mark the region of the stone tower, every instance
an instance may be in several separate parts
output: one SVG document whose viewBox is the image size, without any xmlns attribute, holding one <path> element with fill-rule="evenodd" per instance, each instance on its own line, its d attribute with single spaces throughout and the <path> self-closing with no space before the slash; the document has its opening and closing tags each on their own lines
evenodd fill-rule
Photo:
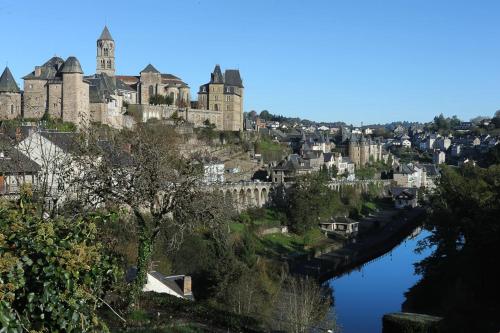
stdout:
<svg viewBox="0 0 500 333">
<path fill-rule="evenodd" d="M 210 82 L 201 86 L 198 95 L 198 108 L 214 111 L 222 113 L 223 119 L 223 129 L 229 131 L 241 131 L 243 127 L 243 95 L 244 89 L 239 70 L 235 69 L 227 69 L 223 74 L 219 65 L 216 65 L 212 73 Z"/>
<path fill-rule="evenodd" d="M 104 73 L 110 76 L 115 76 L 115 43 L 106 25 L 97 41 L 96 71 L 96 73 L 99 74 Z"/>
<path fill-rule="evenodd" d="M 21 114 L 21 92 L 10 71 L 7 66 L 4 71 L 0 77 L 0 120 L 7 119 L 13 119 L 19 117 Z"/>
<path fill-rule="evenodd" d="M 62 119 L 66 122 L 71 122 L 75 124 L 79 127 L 85 126 L 89 121 L 90 114 L 89 103 L 89 84 L 83 80 L 83 72 L 80 64 L 77 58 L 73 57 L 68 57 L 64 63 L 60 71 L 62 75 Z"/>
</svg>

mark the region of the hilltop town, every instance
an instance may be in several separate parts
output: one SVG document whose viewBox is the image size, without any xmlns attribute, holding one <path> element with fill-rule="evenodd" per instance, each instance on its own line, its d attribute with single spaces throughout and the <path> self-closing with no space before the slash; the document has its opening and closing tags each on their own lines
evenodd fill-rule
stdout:
<svg viewBox="0 0 500 333">
<path fill-rule="evenodd" d="M 96 70 L 94 75 L 85 75 L 77 58 L 72 56 L 65 59 L 54 56 L 41 65 L 34 66 L 34 70 L 23 77 L 24 87 L 22 91 L 7 66 L 3 72 L 0 82 L 0 120 L 21 119 L 28 121 L 36 121 L 48 118 L 72 123 L 79 127 L 95 123 L 103 124 L 117 129 L 132 128 L 137 120 L 146 121 L 151 118 L 162 119 L 169 119 L 175 114 L 197 127 L 203 126 L 204 122 L 211 122 L 218 130 L 233 131 L 242 131 L 244 89 L 239 70 L 228 69 L 223 72 L 218 64 L 210 75 L 210 81 L 199 88 L 197 101 L 192 101 L 190 87 L 177 76 L 159 71 L 150 63 L 137 75 L 116 75 L 115 49 L 117 45 L 106 26 L 96 42 Z"/>
<path fill-rule="evenodd" d="M 69 328 L 91 331 L 145 331 L 183 327 L 189 332 L 207 331 L 294 332 L 320 331 L 339 332 L 336 322 L 326 317 L 333 305 L 332 291 L 325 292 L 324 283 L 386 254 L 403 241 L 418 235 L 426 224 L 440 229 L 440 217 L 454 215 L 460 205 L 472 203 L 471 212 L 484 211 L 487 222 L 495 213 L 496 166 L 500 163 L 500 112 L 467 121 L 440 115 L 426 123 L 413 122 L 354 126 L 334 118 L 329 124 L 272 114 L 268 111 L 245 111 L 243 79 L 239 69 L 224 69 L 216 64 L 207 83 L 200 86 L 194 99 L 189 85 L 176 75 L 162 72 L 151 63 L 133 75 L 117 74 L 115 51 L 122 41 L 115 41 L 106 25 L 96 42 L 96 73 L 85 73 L 77 57 L 60 58 L 55 55 L 23 76 L 22 90 L 7 66 L 0 77 L 0 315 L 2 324 L 14 329 L 24 326 L 49 331 Z M 435 329 L 447 314 L 434 310 L 434 316 L 422 316 L 423 326 Z M 471 174 L 482 182 L 470 194 L 463 185 Z M 452 241 L 457 251 L 463 246 L 461 230 Z M 487 239 L 492 249 L 497 243 L 480 231 L 474 237 Z M 412 310 L 426 308 L 419 302 L 407 306 Z M 474 195 L 483 190 L 489 194 L 480 200 Z M 457 187 L 462 193 L 458 198 L 449 196 Z"/>
</svg>

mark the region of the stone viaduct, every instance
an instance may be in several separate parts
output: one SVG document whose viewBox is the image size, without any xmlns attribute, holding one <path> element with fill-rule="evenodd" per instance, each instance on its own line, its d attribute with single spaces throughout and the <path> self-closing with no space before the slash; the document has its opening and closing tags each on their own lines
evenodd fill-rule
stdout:
<svg viewBox="0 0 500 333">
<path fill-rule="evenodd" d="M 235 206 L 239 211 L 252 207 L 264 207 L 269 200 L 269 195 L 273 188 L 279 184 L 274 183 L 249 181 L 247 182 L 241 182 L 217 184 L 209 186 L 214 190 L 218 190 L 222 192 L 226 200 L 231 200 Z M 390 186 L 390 180 L 356 180 L 352 181 L 342 180 L 328 182 L 328 186 L 333 190 L 340 191 L 345 187 L 353 187 L 362 192 L 367 192 L 371 185 L 383 186 L 384 190 Z M 292 184 L 284 184 L 286 186 Z"/>
</svg>

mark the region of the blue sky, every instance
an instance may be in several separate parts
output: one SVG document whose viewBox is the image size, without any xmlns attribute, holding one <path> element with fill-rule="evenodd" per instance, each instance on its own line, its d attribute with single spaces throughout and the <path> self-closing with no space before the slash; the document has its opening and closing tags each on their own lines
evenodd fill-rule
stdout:
<svg viewBox="0 0 500 333">
<path fill-rule="evenodd" d="M 3 28 L 0 65 L 7 63 L 21 86 L 20 78 L 55 54 L 64 57 L 73 55 L 78 57 L 86 74 L 95 73 L 95 41 L 106 23 L 117 44 L 116 61 L 118 74 L 136 74 L 150 62 L 163 72 L 177 75 L 190 85 L 194 96 L 199 86 L 207 81 L 215 64 L 219 63 L 223 68 L 240 68 L 246 90 L 245 111 L 267 109 L 273 113 L 322 121 L 344 121 L 355 124 L 380 123 L 398 120 L 429 121 L 438 113 L 467 119 L 479 115 L 492 115 L 500 106 L 500 1 L 407 1 L 259 0 L 106 1 L 46 1 L 0 0 L 0 21 Z"/>
</svg>

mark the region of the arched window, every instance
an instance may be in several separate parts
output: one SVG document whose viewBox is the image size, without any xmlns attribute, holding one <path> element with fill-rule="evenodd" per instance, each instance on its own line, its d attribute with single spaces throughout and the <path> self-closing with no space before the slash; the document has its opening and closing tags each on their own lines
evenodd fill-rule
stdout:
<svg viewBox="0 0 500 333">
<path fill-rule="evenodd" d="M 104 70 L 105 66 L 105 60 L 101 60 L 101 68 L 103 68 Z"/>
<path fill-rule="evenodd" d="M 107 68 L 110 69 L 112 68 L 112 65 L 111 60 L 108 60 L 107 63 Z"/>
<path fill-rule="evenodd" d="M 108 56 L 109 55 L 108 48 L 104 48 L 104 56 Z"/>
<path fill-rule="evenodd" d="M 150 85 L 148 89 L 149 89 L 149 96 L 153 96 L 154 94 L 154 89 L 152 85 Z"/>
<path fill-rule="evenodd" d="M 14 105 L 11 105 L 11 114 L 14 114 Z"/>
<path fill-rule="evenodd" d="M 174 92 L 170 92 L 170 94 L 169 94 L 172 101 L 173 103 L 175 99 L 175 95 Z"/>
<path fill-rule="evenodd" d="M 215 111 L 219 111 L 219 108 L 218 104 L 214 104 L 214 107 Z"/>
</svg>

